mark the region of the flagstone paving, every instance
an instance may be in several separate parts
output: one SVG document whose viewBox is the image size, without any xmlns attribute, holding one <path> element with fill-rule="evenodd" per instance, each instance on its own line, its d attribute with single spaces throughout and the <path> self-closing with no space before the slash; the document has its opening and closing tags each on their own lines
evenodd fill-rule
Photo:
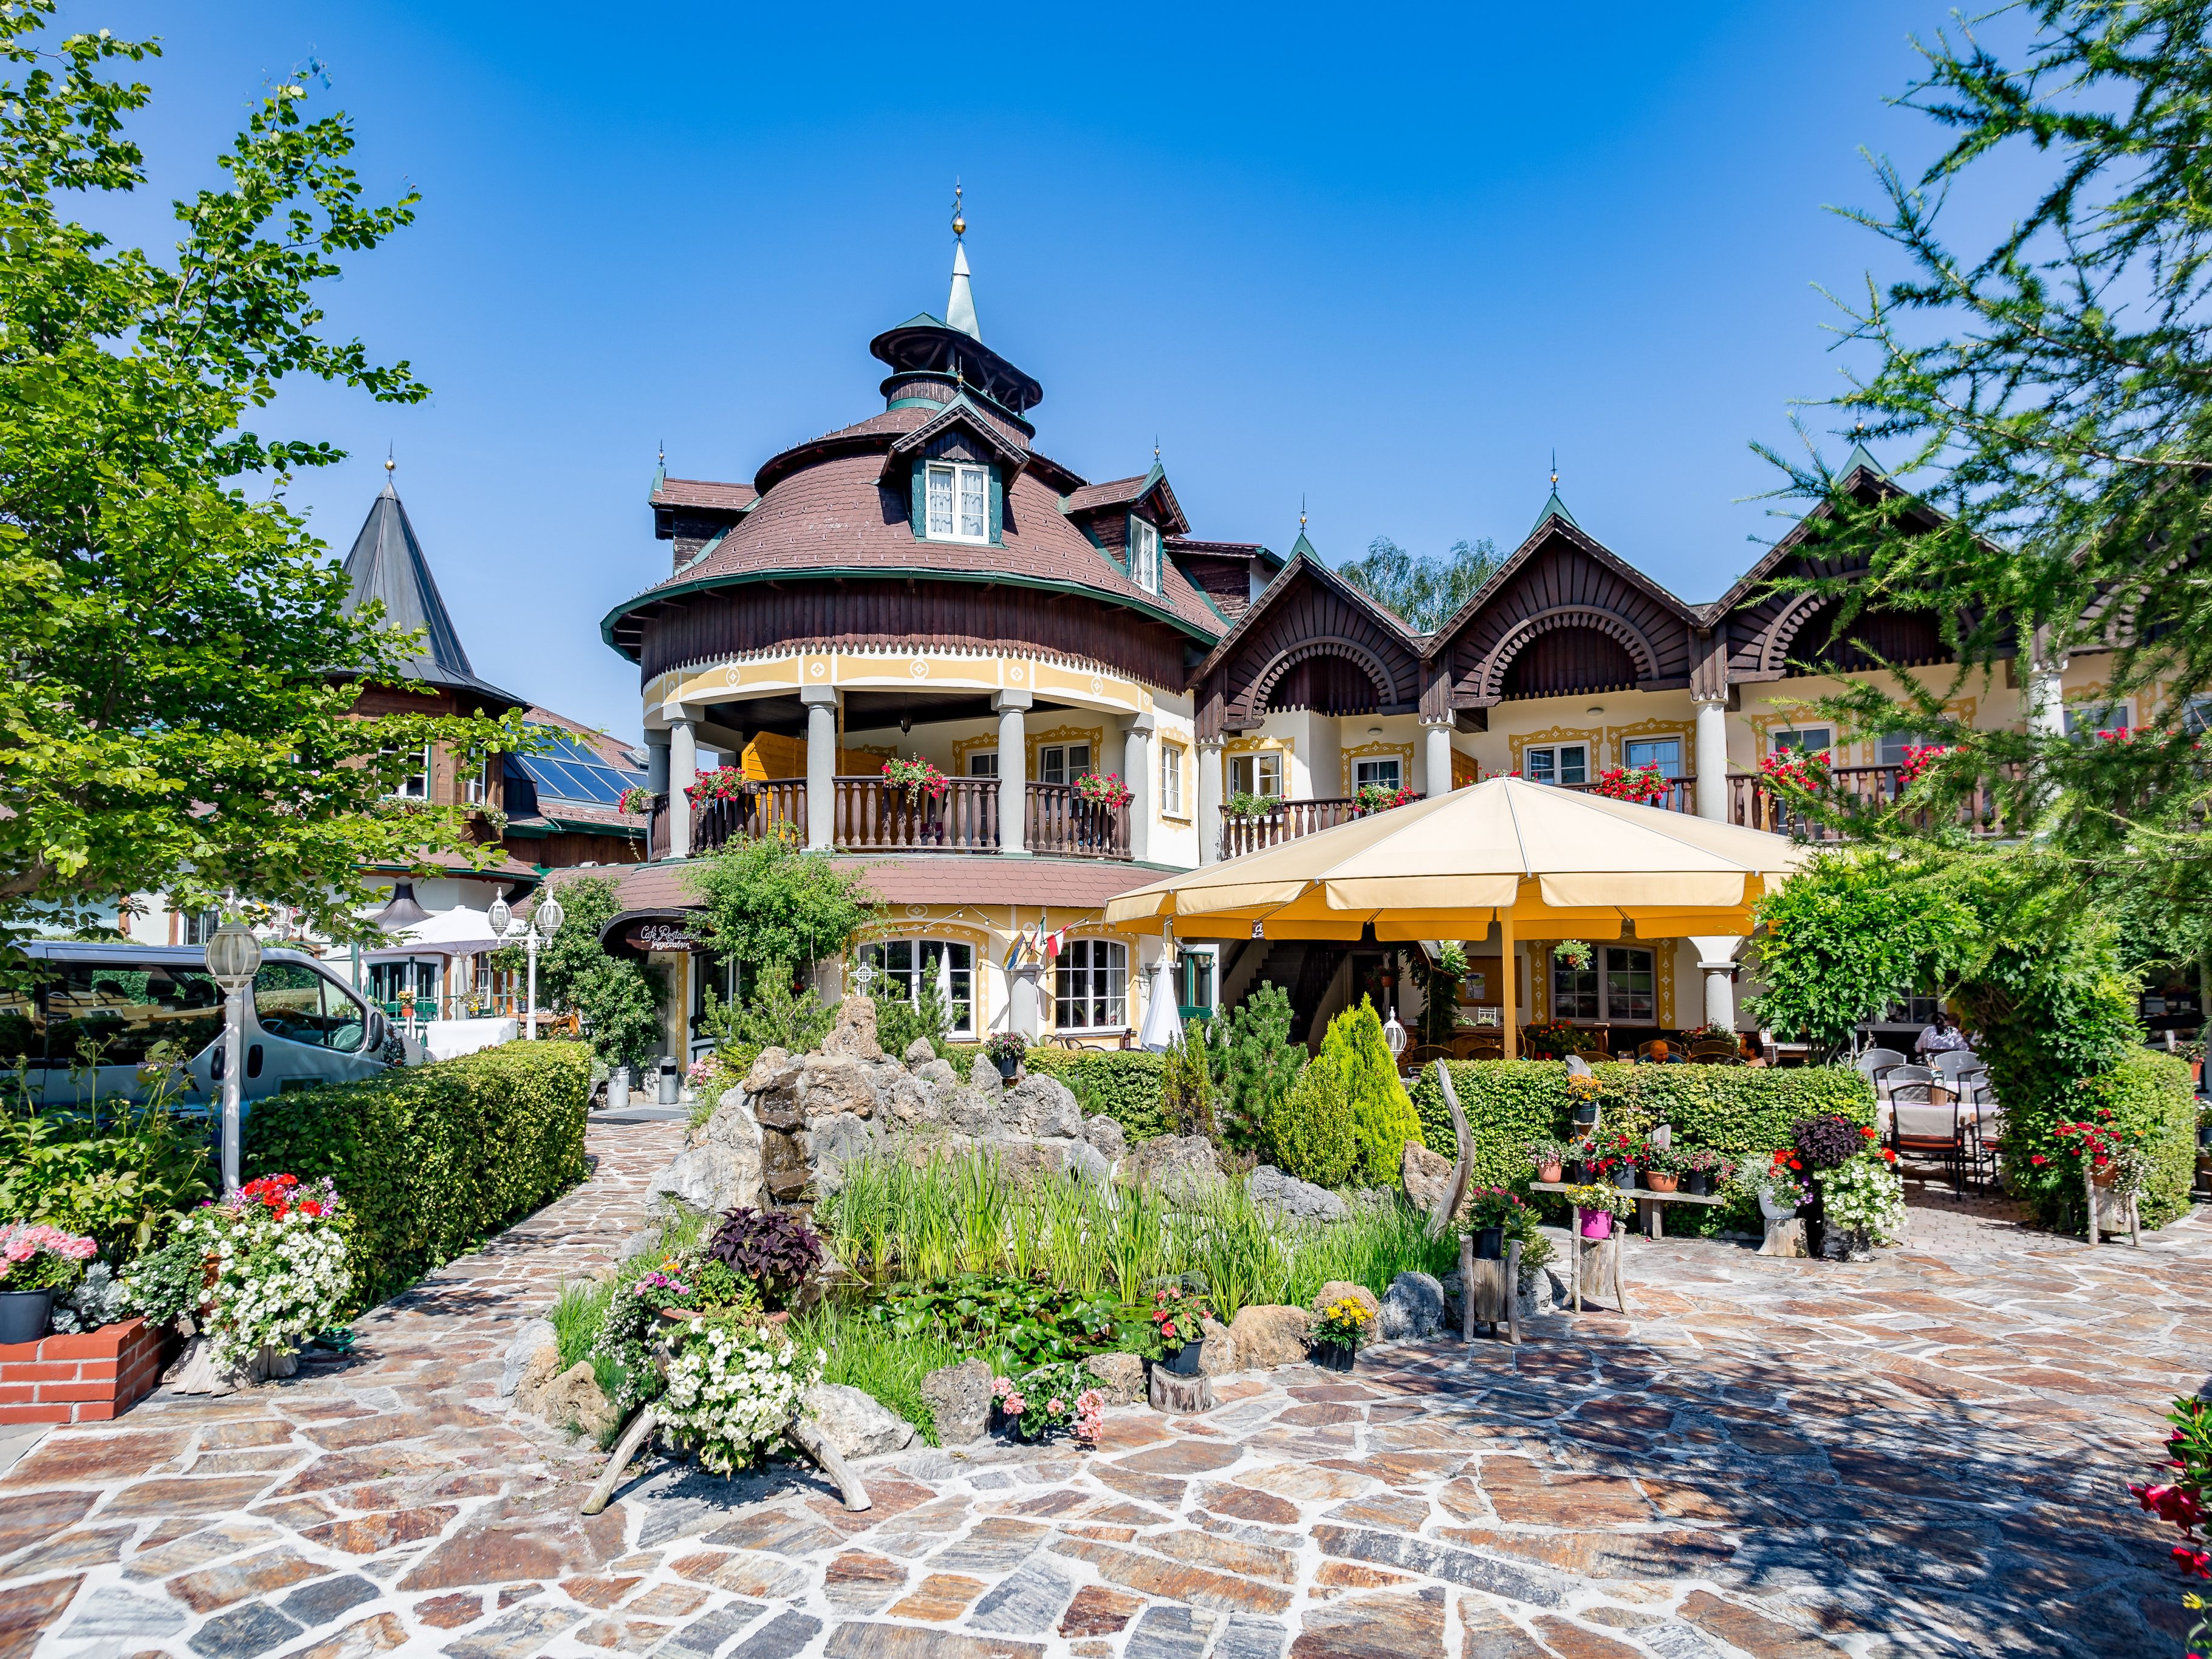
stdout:
<svg viewBox="0 0 2212 1659">
<path fill-rule="evenodd" d="M 1175 1420 L 1136 1408 L 1112 1413 L 1103 1447 L 915 1449 L 863 1466 L 875 1507 L 848 1516 L 819 1480 L 794 1470 L 726 1482 L 681 1465 L 652 1465 L 597 1519 L 574 1515 L 596 1455 L 504 1411 L 495 1393 L 507 1339 L 558 1286 L 608 1260 L 681 1126 L 595 1126 L 592 1182 L 359 1324 L 356 1352 L 283 1383 L 211 1401 L 157 1395 L 114 1424 L 57 1431 L 0 1478 L 0 1655 L 349 1659 L 400 1650 L 486 1659 L 649 1652 L 684 1659 L 1808 1659 L 1839 1654 L 2174 1656 L 2185 1626 L 2164 1538 L 2124 1496 L 2154 1459 L 2165 1401 L 2202 1386 L 2212 1343 L 2212 1219 L 2200 1214 L 2130 1250 L 1993 1229 L 1863 1264 L 1776 1261 L 1711 1241 L 1632 1244 L 1628 1273 L 1634 1312 L 1542 1316 L 1522 1347 L 1444 1340 L 1373 1351 L 1349 1377 L 1300 1368 L 1223 1380 L 1212 1413 Z"/>
</svg>

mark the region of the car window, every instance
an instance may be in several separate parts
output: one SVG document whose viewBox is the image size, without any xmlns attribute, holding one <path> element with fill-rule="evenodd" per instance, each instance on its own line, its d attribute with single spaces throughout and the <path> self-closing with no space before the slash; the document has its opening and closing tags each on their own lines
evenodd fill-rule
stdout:
<svg viewBox="0 0 2212 1659">
<path fill-rule="evenodd" d="M 264 963 L 254 980 L 254 1000 L 257 1018 L 265 1034 L 289 1041 L 346 1052 L 358 1052 L 367 1035 L 361 1006 L 304 963 Z"/>
<path fill-rule="evenodd" d="M 49 1067 L 77 1070 L 94 1066 L 144 1064 L 156 1043 L 168 1043 L 177 1059 L 189 1058 L 221 1035 L 222 1023 L 220 990 L 204 967 L 168 963 L 73 961 L 53 964 L 45 1000 L 46 1033 L 46 1063 Z"/>
</svg>

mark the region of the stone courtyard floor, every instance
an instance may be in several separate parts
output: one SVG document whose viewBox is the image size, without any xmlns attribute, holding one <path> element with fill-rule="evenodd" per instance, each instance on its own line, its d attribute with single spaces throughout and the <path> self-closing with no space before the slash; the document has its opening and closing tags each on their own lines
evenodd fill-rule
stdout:
<svg viewBox="0 0 2212 1659">
<path fill-rule="evenodd" d="M 2185 1625 L 2165 1537 L 2125 1498 L 2155 1459 L 2166 1401 L 2201 1386 L 2212 1358 L 2212 1218 L 2100 1250 L 2010 1228 L 1940 1230 L 1941 1243 L 1858 1265 L 1771 1261 L 1715 1241 L 1631 1245 L 1632 1320 L 1605 1312 L 1541 1316 L 1522 1347 L 1443 1340 L 1376 1351 L 1348 1377 L 1301 1368 L 1224 1380 L 1217 1409 L 1191 1419 L 1116 1411 L 1101 1450 L 922 1448 L 863 1466 L 875 1508 L 848 1516 L 818 1480 L 793 1471 L 737 1485 L 659 1465 L 594 1521 L 574 1515 L 597 1455 L 505 1411 L 495 1394 L 507 1338 L 568 1279 L 589 1274 L 637 1223 L 645 1182 L 674 1152 L 679 1124 L 595 1125 L 592 1182 L 357 1324 L 355 1352 L 282 1383 L 211 1401 L 157 1394 L 112 1425 L 55 1430 L 0 1477 L 0 1656 L 448 1654 L 464 1659 L 649 1651 L 688 1659 L 1723 1659 L 1889 1654 L 2176 1656 Z"/>
</svg>

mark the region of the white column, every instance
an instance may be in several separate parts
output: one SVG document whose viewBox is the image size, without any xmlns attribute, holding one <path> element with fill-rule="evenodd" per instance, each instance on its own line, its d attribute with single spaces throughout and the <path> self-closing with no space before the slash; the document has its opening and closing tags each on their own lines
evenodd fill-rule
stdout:
<svg viewBox="0 0 2212 1659">
<path fill-rule="evenodd" d="M 691 807 L 684 793 L 697 777 L 696 726 L 687 714 L 671 717 L 669 756 L 670 858 L 685 859 L 691 852 Z"/>
<path fill-rule="evenodd" d="M 1156 723 L 1154 715 L 1144 713 L 1130 720 L 1124 738 L 1121 776 L 1133 793 L 1127 810 L 1129 820 L 1129 855 L 1133 860 L 1144 861 L 1149 860 L 1158 786 L 1151 741 Z"/>
<path fill-rule="evenodd" d="M 1689 942 L 1697 949 L 1700 958 L 1698 965 L 1704 976 L 1704 1019 L 1705 1024 L 1736 1029 L 1733 979 L 1735 960 L 1747 941 L 1741 936 L 1692 936 Z"/>
<path fill-rule="evenodd" d="M 1726 706 L 1725 699 L 1698 699 L 1695 703 L 1693 759 L 1696 816 L 1711 820 L 1725 821 L 1729 812 L 1729 796 Z"/>
<path fill-rule="evenodd" d="M 1197 746 L 1197 775 L 1194 781 L 1196 823 L 1199 838 L 1199 861 L 1202 865 L 1218 861 L 1221 830 L 1221 807 L 1224 799 L 1224 743 L 1222 738 L 1200 738 Z"/>
<path fill-rule="evenodd" d="M 1422 720 L 1423 793 L 1431 798 L 1449 793 L 1452 787 L 1452 720 Z"/>
<path fill-rule="evenodd" d="M 2039 648 L 2031 654 L 2024 690 L 2023 710 L 2028 732 L 2033 735 L 2063 738 L 2064 733 L 2063 676 L 2068 663 L 2063 656 L 2047 660 Z"/>
<path fill-rule="evenodd" d="M 838 693 L 833 686 L 802 686 L 799 696 L 807 714 L 806 776 L 807 797 L 806 820 L 808 848 L 829 848 L 834 846 L 838 722 Z"/>
<path fill-rule="evenodd" d="M 1005 854 L 1026 854 L 1026 748 L 1025 711 L 1032 706 L 1032 694 L 1026 690 L 994 693 L 993 707 L 999 715 L 999 796 L 1000 851 Z"/>
</svg>

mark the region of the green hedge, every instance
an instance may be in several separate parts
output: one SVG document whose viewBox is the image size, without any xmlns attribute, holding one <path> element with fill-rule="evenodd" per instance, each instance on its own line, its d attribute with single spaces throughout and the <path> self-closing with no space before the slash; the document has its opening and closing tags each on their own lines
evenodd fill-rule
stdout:
<svg viewBox="0 0 2212 1659">
<path fill-rule="evenodd" d="M 1844 1067 L 1769 1068 L 1600 1063 L 1590 1067 L 1601 1084 L 1601 1121 L 1606 1127 L 1640 1135 L 1662 1119 L 1671 1121 L 1677 1146 L 1709 1148 L 1734 1158 L 1771 1151 L 1788 1142 L 1793 1121 L 1821 1113 L 1838 1113 L 1865 1125 L 1875 1122 L 1873 1088 L 1857 1072 Z M 1563 1061 L 1514 1060 L 1451 1063 L 1451 1075 L 1475 1143 L 1472 1168 L 1474 1182 L 1525 1190 L 1534 1177 L 1522 1150 L 1532 1140 L 1575 1138 Z M 1432 1066 L 1425 1067 L 1411 1091 L 1428 1146 L 1450 1158 L 1458 1156 L 1455 1136 Z M 1672 1232 L 1710 1231 L 1734 1218 L 1717 1207 L 1680 1206 L 1669 1212 L 1666 1223 Z"/>
<path fill-rule="evenodd" d="M 1079 1049 L 1033 1047 L 1028 1050 L 1024 1062 L 1028 1070 L 1059 1079 L 1077 1096 L 1086 1115 L 1102 1113 L 1118 1121 L 1130 1141 L 1140 1140 L 1175 1132 L 1163 1109 L 1163 1055 L 1143 1050 Z M 949 1044 L 952 1064 L 965 1077 L 980 1060 L 978 1045 Z"/>
<path fill-rule="evenodd" d="M 286 1094 L 254 1104 L 247 1118 L 241 1161 L 246 1178 L 288 1171 L 305 1180 L 330 1176 L 352 1212 L 351 1244 L 357 1297 L 363 1307 L 383 1300 L 580 1182 L 592 1051 L 580 1042 L 511 1043 L 420 1067 L 398 1068 L 363 1082 Z"/>
<path fill-rule="evenodd" d="M 2160 1053 L 2138 1050 L 2101 1075 L 2081 1080 L 2077 1098 L 2051 1104 L 2039 1101 L 2006 1115 L 2002 1153 L 2009 1169 L 2027 1171 L 2033 1154 L 2051 1156 L 2059 1142 L 2052 1132 L 2057 1123 L 2087 1118 L 2097 1106 L 2110 1107 L 2120 1126 L 2145 1136 L 2151 1159 L 2151 1174 L 2137 1203 L 2144 1226 L 2160 1227 L 2187 1212 L 2193 1183 L 2197 1108 L 2188 1060 Z M 2045 1224 L 2086 1228 L 2077 1182 L 2079 1165 L 2064 1160 L 2074 1178 L 2063 1186 L 2024 1180 L 2019 1185 L 2035 1203 Z"/>
</svg>

